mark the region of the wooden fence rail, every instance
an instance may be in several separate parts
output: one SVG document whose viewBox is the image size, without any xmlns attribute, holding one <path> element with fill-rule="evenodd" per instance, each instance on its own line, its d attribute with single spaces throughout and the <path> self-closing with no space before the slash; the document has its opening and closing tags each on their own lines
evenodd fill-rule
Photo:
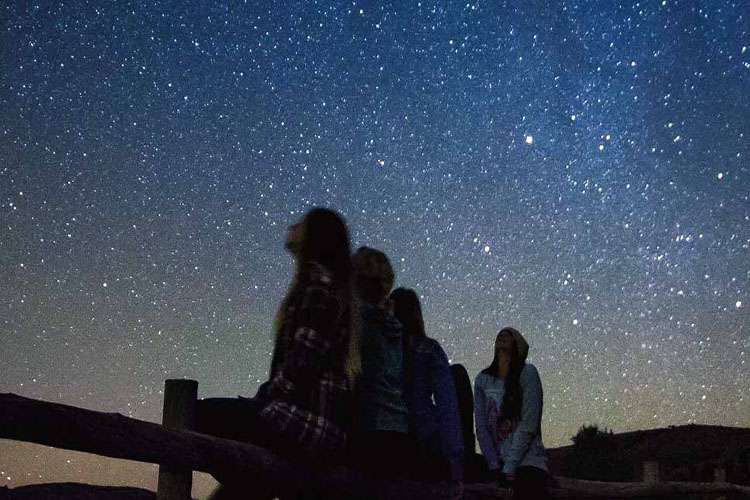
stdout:
<svg viewBox="0 0 750 500">
<path fill-rule="evenodd" d="M 142 421 L 114 413 L 105 413 L 27 398 L 12 394 L 0 394 L 0 438 L 12 439 L 117 458 L 161 464 L 160 478 L 164 471 L 184 475 L 186 471 L 208 472 L 218 479 L 239 478 L 248 485 L 262 484 L 282 494 L 294 494 L 301 491 L 319 491 L 328 496 L 362 498 L 395 499 L 399 498 L 432 499 L 447 498 L 444 489 L 412 481 L 379 481 L 340 466 L 319 469 L 289 461 L 261 447 L 205 435 L 181 428 L 165 416 L 165 425 Z M 556 478 L 557 485 L 552 492 L 554 498 L 617 498 L 660 497 L 681 494 L 720 494 L 735 493 L 750 498 L 750 488 L 725 482 L 703 483 L 684 482 L 614 483 Z M 464 499 L 469 500 L 509 498 L 508 492 L 491 484 L 466 484 Z M 179 486 L 158 493 L 163 500 L 173 500 L 178 495 L 189 497 L 189 484 L 186 488 Z"/>
</svg>

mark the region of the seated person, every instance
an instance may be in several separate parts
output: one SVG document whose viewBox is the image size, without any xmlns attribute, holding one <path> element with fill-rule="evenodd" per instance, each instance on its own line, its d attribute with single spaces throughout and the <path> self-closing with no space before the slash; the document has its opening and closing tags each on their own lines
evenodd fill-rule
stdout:
<svg viewBox="0 0 750 500">
<path fill-rule="evenodd" d="M 360 369 L 357 348 L 357 330 L 353 328 L 351 275 L 352 269 L 348 233 L 344 222 L 339 215 L 328 209 L 317 208 L 312 210 L 299 222 L 290 226 L 285 246 L 296 258 L 296 270 L 292 285 L 277 314 L 275 341 L 269 380 L 261 386 L 255 398 L 215 398 L 198 401 L 196 431 L 263 446 L 291 458 L 311 463 L 342 462 L 349 427 L 354 411 L 353 389 Z"/>
<path fill-rule="evenodd" d="M 475 382 L 475 416 L 478 440 L 489 470 L 497 479 L 499 483 L 514 488 L 515 498 L 527 498 L 534 499 L 546 497 L 547 468 L 546 455 L 541 436 L 541 421 L 543 402 L 542 384 L 536 368 L 526 361 L 529 347 L 522 335 L 515 328 L 505 327 L 496 336 L 493 362 L 477 376 Z"/>
<path fill-rule="evenodd" d="M 350 434 L 349 461 L 351 466 L 383 478 L 406 477 L 409 464 L 408 455 L 414 450 L 407 433 L 407 410 L 403 395 L 402 382 L 403 349 L 402 344 L 402 326 L 394 317 L 388 295 L 395 276 L 385 253 L 364 246 L 353 255 L 354 286 L 359 298 L 361 375 L 357 386 L 358 400 L 358 416 L 354 423 L 354 431 Z"/>
<path fill-rule="evenodd" d="M 420 303 L 415 291 L 399 287 L 391 294 L 396 318 L 402 323 L 404 330 L 404 389 L 409 416 L 409 433 L 417 440 L 420 457 L 416 462 L 418 478 L 431 481 L 450 480 L 451 498 L 460 498 L 463 490 L 463 438 L 457 398 L 451 368 L 445 352 L 437 341 L 426 336 Z"/>
</svg>

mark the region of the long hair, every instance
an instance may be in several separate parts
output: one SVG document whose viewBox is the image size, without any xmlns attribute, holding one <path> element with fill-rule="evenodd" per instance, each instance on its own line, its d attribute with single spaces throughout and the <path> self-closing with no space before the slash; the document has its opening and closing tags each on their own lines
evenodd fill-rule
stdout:
<svg viewBox="0 0 750 500">
<path fill-rule="evenodd" d="M 347 315 L 349 337 L 344 364 L 344 369 L 350 385 L 354 385 L 361 371 L 361 362 L 359 350 L 359 310 L 352 286 L 352 262 L 348 231 L 343 218 L 336 212 L 330 209 L 315 207 L 306 214 L 302 222 L 303 237 L 297 256 L 297 269 L 303 269 L 307 263 L 314 262 L 322 266 L 331 272 L 342 304 Z M 295 276 L 277 314 L 276 329 L 278 334 L 289 299 L 299 284 L 296 272 Z"/>
<path fill-rule="evenodd" d="M 387 256 L 384 252 L 365 246 L 361 246 L 357 251 L 353 257 L 353 271 L 354 275 L 353 279 L 354 285 L 360 297 L 368 301 L 379 305 L 386 297 L 392 288 L 394 280 L 394 272 L 391 264 Z"/>
<path fill-rule="evenodd" d="M 303 223 L 303 236 L 298 257 L 299 268 L 310 262 L 316 262 L 332 272 L 335 280 L 340 284 L 347 284 L 351 281 L 352 269 L 351 252 L 347 227 L 339 214 L 332 210 L 325 208 L 314 208 L 305 215 Z"/>
<path fill-rule="evenodd" d="M 496 340 L 504 333 L 510 333 L 513 337 L 513 345 L 510 351 L 510 359 L 508 372 L 505 378 L 504 383 L 505 390 L 501 408 L 502 418 L 515 422 L 520 420 L 522 401 L 522 395 L 520 387 L 520 375 L 525 363 L 519 354 L 512 328 L 503 328 L 497 333 Z M 499 363 L 498 349 L 495 349 L 494 357 L 491 364 L 481 372 L 497 378 L 498 377 Z"/>
<path fill-rule="evenodd" d="M 398 288 L 391 293 L 390 298 L 393 303 L 393 311 L 395 316 L 403 326 L 404 337 L 404 342 L 408 342 L 410 339 L 425 338 L 426 335 L 420 301 L 414 289 Z"/>
</svg>

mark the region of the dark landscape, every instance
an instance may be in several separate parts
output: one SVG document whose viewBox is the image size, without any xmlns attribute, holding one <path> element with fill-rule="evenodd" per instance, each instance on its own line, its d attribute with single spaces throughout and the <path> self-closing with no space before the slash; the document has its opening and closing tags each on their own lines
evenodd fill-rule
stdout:
<svg viewBox="0 0 750 500">
<path fill-rule="evenodd" d="M 550 449 L 548 456 L 553 475 L 584 479 L 615 481 L 643 481 L 643 463 L 649 461 L 658 462 L 661 479 L 665 481 L 690 481 L 713 482 L 716 468 L 724 468 L 727 482 L 750 485 L 750 429 L 732 427 L 701 425 L 687 425 L 615 434 L 609 434 L 593 427 L 587 427 L 576 435 L 578 443 L 568 446 Z"/>
</svg>

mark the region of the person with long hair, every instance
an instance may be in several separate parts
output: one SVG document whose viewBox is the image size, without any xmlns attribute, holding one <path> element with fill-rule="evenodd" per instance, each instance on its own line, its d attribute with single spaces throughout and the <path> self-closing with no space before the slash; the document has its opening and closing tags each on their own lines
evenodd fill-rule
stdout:
<svg viewBox="0 0 750 500">
<path fill-rule="evenodd" d="M 354 270 L 354 285 L 359 298 L 361 335 L 360 340 L 361 364 L 362 370 L 357 389 L 358 399 L 358 415 L 353 425 L 354 429 L 350 436 L 348 462 L 352 467 L 382 478 L 400 478 L 407 477 L 410 465 L 409 457 L 414 447 L 408 435 L 407 408 L 403 395 L 403 359 L 402 326 L 394 316 L 388 296 L 394 282 L 394 273 L 388 258 L 383 252 L 367 247 L 360 247 L 353 258 Z"/>
<path fill-rule="evenodd" d="M 354 413 L 353 391 L 360 369 L 356 307 L 353 300 L 351 253 L 347 228 L 342 218 L 335 211 L 317 207 L 306 214 L 301 221 L 290 226 L 285 245 L 296 260 L 295 276 L 276 317 L 274 347 L 269 378 L 259 389 L 254 398 L 213 398 L 199 401 L 197 415 L 197 431 L 252 443 L 307 463 L 340 462 L 343 458 L 349 425 Z"/>
<path fill-rule="evenodd" d="M 497 334 L 494 350 L 494 357 L 490 365 L 479 373 L 475 380 L 474 404 L 477 435 L 481 450 L 490 471 L 500 484 L 513 488 L 519 498 L 545 498 L 546 486 L 548 472 L 545 449 L 542 442 L 541 421 L 543 406 L 543 391 L 540 377 L 534 365 L 526 362 L 529 346 L 519 331 L 510 327 L 505 327 Z"/>
<path fill-rule="evenodd" d="M 429 481 L 448 480 L 450 484 L 450 498 L 455 499 L 461 498 L 463 493 L 464 448 L 457 396 L 450 363 L 439 342 L 426 335 L 420 302 L 413 289 L 397 288 L 390 296 L 396 317 L 403 326 L 404 338 L 404 392 L 409 415 L 409 433 L 417 441 L 419 454 L 415 464 L 417 478 Z"/>
<path fill-rule="evenodd" d="M 359 372 L 359 359 L 356 324 L 352 312 L 352 267 L 348 231 L 342 218 L 335 211 L 317 207 L 308 213 L 301 222 L 292 226 L 285 246 L 296 256 L 297 266 L 294 283 L 283 303 L 277 330 L 269 380 L 259 391 L 260 417 L 278 432 L 292 437 L 303 449 L 320 458 L 340 457 L 344 450 L 347 429 L 352 411 L 351 393 Z"/>
</svg>

